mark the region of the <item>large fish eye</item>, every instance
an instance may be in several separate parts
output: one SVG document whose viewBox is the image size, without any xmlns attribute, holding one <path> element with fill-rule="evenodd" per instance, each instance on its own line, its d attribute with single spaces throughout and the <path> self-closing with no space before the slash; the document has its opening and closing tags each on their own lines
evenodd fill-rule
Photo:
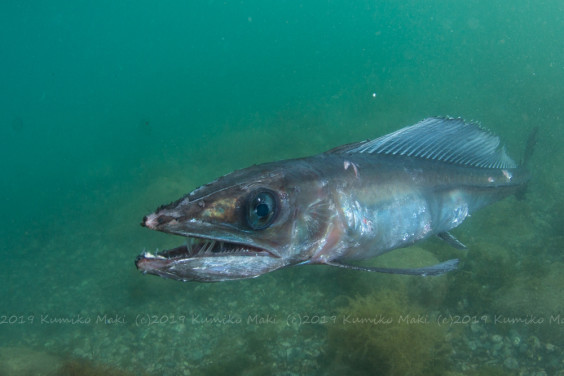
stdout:
<svg viewBox="0 0 564 376">
<path fill-rule="evenodd" d="M 272 223 L 276 216 L 277 210 L 277 202 L 272 192 L 261 190 L 251 194 L 251 195 L 247 205 L 247 223 L 252 229 L 257 230 L 265 229 Z"/>
</svg>

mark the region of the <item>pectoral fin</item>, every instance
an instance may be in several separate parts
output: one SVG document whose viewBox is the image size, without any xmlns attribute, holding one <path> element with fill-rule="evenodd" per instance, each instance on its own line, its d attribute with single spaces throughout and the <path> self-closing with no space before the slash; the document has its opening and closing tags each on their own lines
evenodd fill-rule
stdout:
<svg viewBox="0 0 564 376">
<path fill-rule="evenodd" d="M 443 232 L 436 235 L 438 236 L 438 237 L 446 242 L 451 246 L 457 249 L 464 250 L 468 248 L 461 242 L 448 232 Z"/>
<path fill-rule="evenodd" d="M 338 261 L 332 261 L 326 262 L 327 265 L 356 270 L 394 274 L 414 275 L 425 276 L 432 276 L 441 275 L 445 273 L 456 269 L 459 262 L 459 259 L 453 259 L 434 265 L 418 268 L 406 268 L 408 269 L 399 268 L 368 267 L 364 266 L 354 265 L 342 263 Z"/>
</svg>

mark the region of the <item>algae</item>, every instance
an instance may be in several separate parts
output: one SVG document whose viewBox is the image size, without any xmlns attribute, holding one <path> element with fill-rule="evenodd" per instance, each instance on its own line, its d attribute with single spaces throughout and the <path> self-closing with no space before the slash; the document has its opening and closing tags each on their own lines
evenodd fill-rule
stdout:
<svg viewBox="0 0 564 376">
<path fill-rule="evenodd" d="M 273 370 L 271 365 L 273 361 L 267 345 L 274 334 L 273 332 L 266 336 L 263 330 L 258 332 L 248 332 L 245 337 L 232 338 L 224 337 L 217 343 L 210 356 L 204 358 L 198 368 L 193 370 L 193 375 L 219 376 L 228 375 L 261 376 L 265 376 L 273 374 Z M 265 331 L 270 332 L 272 328 Z"/>
<path fill-rule="evenodd" d="M 0 376 L 24 376 L 33 375 L 56 376 L 96 376 L 100 375 L 109 376 L 122 376 L 145 375 L 142 373 L 133 373 L 110 365 L 97 363 L 84 359 L 72 357 L 66 358 L 56 354 L 52 354 L 42 351 L 26 347 L 0 347 Z"/>
<path fill-rule="evenodd" d="M 448 367 L 447 356 L 450 350 L 450 344 L 446 339 L 446 329 L 431 322 L 427 314 L 417 305 L 409 305 L 405 289 L 399 290 L 385 290 L 365 296 L 360 296 L 350 300 L 348 305 L 338 310 L 338 320 L 335 325 L 329 327 L 327 357 L 330 364 L 328 373 L 365 374 L 395 376 L 437 375 L 443 373 Z M 423 318 L 423 321 L 409 322 L 401 320 L 406 317 Z"/>
<path fill-rule="evenodd" d="M 515 376 L 517 373 L 514 371 L 505 369 L 499 366 L 486 365 L 475 370 L 471 370 L 464 375 L 471 376 Z"/>
<path fill-rule="evenodd" d="M 497 298 L 496 292 L 504 287 L 512 284 L 518 271 L 509 253 L 505 248 L 484 243 L 480 243 L 468 252 L 467 258 L 463 256 L 460 269 L 452 274 L 452 278 L 446 300 L 446 302 L 451 308 L 458 309 L 462 308 L 466 309 L 470 308 L 488 311 Z M 464 307 L 458 306 L 461 300 L 465 301 Z"/>
<path fill-rule="evenodd" d="M 497 292 L 493 308 L 495 313 L 511 319 L 522 319 L 529 320 L 518 324 L 507 324 L 506 326 L 513 328 L 520 326 L 525 333 L 538 335 L 545 340 L 560 346 L 564 346 L 561 329 L 564 325 L 564 293 L 562 289 L 564 282 L 564 275 L 562 271 L 564 264 L 560 262 L 555 262 L 548 266 L 544 265 L 540 266 L 534 263 L 523 264 L 528 268 L 523 270 L 513 282 Z M 539 276 L 542 271 L 543 275 Z"/>
<path fill-rule="evenodd" d="M 95 363 L 91 361 L 77 358 L 78 359 L 69 359 L 63 364 L 57 375 L 60 376 L 102 376 L 100 375 L 109 376 L 125 376 L 142 375 L 144 374 L 134 373 L 108 365 Z"/>
<path fill-rule="evenodd" d="M 47 353 L 43 351 L 25 347 L 15 346 L 17 347 L 3 346 L 0 349 L 0 376 L 19 376 L 38 375 L 53 376 L 58 375 L 58 371 L 61 365 L 61 359 L 56 355 Z"/>
</svg>

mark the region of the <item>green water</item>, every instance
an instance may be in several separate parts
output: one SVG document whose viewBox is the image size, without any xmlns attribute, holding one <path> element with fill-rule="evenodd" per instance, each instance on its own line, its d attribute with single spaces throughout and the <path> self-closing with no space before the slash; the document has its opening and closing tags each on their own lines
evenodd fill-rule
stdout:
<svg viewBox="0 0 564 376">
<path fill-rule="evenodd" d="M 354 324 L 342 323 L 342 315 L 356 307 L 346 297 L 374 302 L 381 291 L 400 297 L 396 302 L 368 307 L 364 315 L 426 314 L 431 322 L 399 325 L 408 338 L 415 324 L 431 329 L 448 347 L 443 365 L 409 366 L 413 374 L 508 374 L 564 371 L 557 359 L 563 353 L 564 323 L 563 195 L 564 5 L 561 1 L 268 1 L 144 2 L 140 1 L 24 2 L 5 0 L 0 5 L 0 192 L 2 212 L 0 219 L 0 374 L 38 374 L 38 370 L 63 365 L 59 374 L 81 374 L 70 367 L 91 367 L 93 372 L 145 372 L 150 375 L 262 374 L 400 374 L 393 365 L 405 364 L 404 354 L 418 354 L 418 336 L 401 345 L 404 355 L 392 351 L 384 367 L 371 361 L 370 351 L 383 350 L 378 343 L 362 337 L 355 343 Z M 461 270 L 437 279 L 375 275 L 322 267 L 301 267 L 279 271 L 253 280 L 209 284 L 181 283 L 139 274 L 132 261 L 144 249 L 175 247 L 182 240 L 139 227 L 142 216 L 225 173 L 255 163 L 314 154 L 345 143 L 375 137 L 433 115 L 451 115 L 477 120 L 500 136 L 513 157 L 519 160 L 531 129 L 540 126 L 539 140 L 530 166 L 532 177 L 525 200 L 510 198 L 472 216 L 454 234 L 470 248 L 462 253 L 434 240 L 389 255 L 394 266 L 458 257 L 464 262 Z M 478 317 L 478 320 L 439 328 L 437 317 Z M 544 318 L 543 322 L 495 322 L 496 314 L 506 318 Z M 27 364 L 17 371 L 4 354 L 20 354 Z M 50 361 L 37 360 L 47 353 Z"/>
</svg>

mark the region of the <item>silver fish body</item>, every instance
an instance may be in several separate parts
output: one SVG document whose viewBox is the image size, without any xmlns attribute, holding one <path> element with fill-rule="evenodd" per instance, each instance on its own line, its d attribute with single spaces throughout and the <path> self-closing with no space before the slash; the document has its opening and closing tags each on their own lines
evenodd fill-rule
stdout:
<svg viewBox="0 0 564 376">
<path fill-rule="evenodd" d="M 441 274 L 456 267 L 457 260 L 419 269 L 390 269 L 358 266 L 349 261 L 372 258 L 394 249 L 408 246 L 436 234 L 455 246 L 463 246 L 447 232 L 458 226 L 474 211 L 514 193 L 523 187 L 528 178 L 523 168 L 517 166 L 499 145 L 499 139 L 476 125 L 459 119 L 429 118 L 415 125 L 374 140 L 343 146 L 312 157 L 268 163 L 233 172 L 195 190 L 191 193 L 145 217 L 142 226 L 192 239 L 186 245 L 155 254 L 143 253 L 137 257 L 136 264 L 141 271 L 179 280 L 216 281 L 254 277 L 287 266 L 299 264 L 323 264 L 362 270 L 404 274 L 431 275 Z"/>
</svg>

